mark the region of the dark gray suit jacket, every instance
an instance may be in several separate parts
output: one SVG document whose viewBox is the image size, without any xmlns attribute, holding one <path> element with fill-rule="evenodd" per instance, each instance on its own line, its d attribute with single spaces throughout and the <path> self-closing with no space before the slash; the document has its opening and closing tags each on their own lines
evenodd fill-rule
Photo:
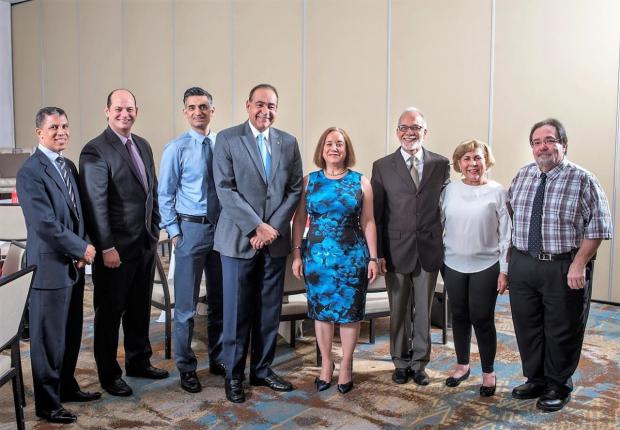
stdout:
<svg viewBox="0 0 620 430">
<path fill-rule="evenodd" d="M 77 181 L 77 170 L 70 160 L 66 159 L 66 165 L 70 172 L 70 179 L 77 205 L 77 213 L 62 177 L 45 154 L 38 149 L 26 160 L 17 175 L 17 190 L 27 226 L 27 248 L 26 259 L 28 265 L 38 265 L 32 288 L 39 289 L 53 289 L 70 288 L 79 280 L 79 274 L 72 261 L 82 258 L 88 244 L 84 224 Z"/>
<path fill-rule="evenodd" d="M 419 260 L 423 269 L 428 272 L 439 271 L 443 262 L 442 228 L 439 205 L 439 200 L 442 189 L 449 182 L 449 159 L 424 149 L 424 167 L 419 190 L 415 185 L 399 148 L 396 152 L 376 161 L 373 165 L 371 182 L 374 196 L 374 212 L 378 238 L 378 256 L 386 259 L 389 272 L 410 273 L 414 271 Z"/>
<path fill-rule="evenodd" d="M 239 125 L 220 131 L 217 136 L 214 154 L 214 176 L 217 192 L 222 209 L 217 225 L 215 237 L 215 249 L 225 256 L 239 258 L 252 258 L 257 252 L 250 246 L 250 238 L 259 224 L 265 221 L 280 232 L 280 236 L 268 247 L 270 255 L 277 257 L 289 255 L 291 244 L 291 218 L 300 198 L 303 180 L 302 163 L 297 141 L 292 135 L 272 127 L 269 131 L 272 159 L 270 177 L 266 179 L 264 169 L 256 141 L 247 121 Z"/>
<path fill-rule="evenodd" d="M 139 151 L 144 164 L 148 182 L 148 191 L 142 187 L 139 177 L 139 172 L 135 169 L 129 153 L 117 135 L 108 127 L 103 133 L 86 144 L 80 155 L 80 179 L 88 232 L 98 252 L 114 247 L 120 255 L 121 260 L 141 257 L 144 249 L 154 248 L 159 238 L 159 227 L 160 217 L 157 196 L 157 181 L 151 148 L 146 140 L 134 134 L 130 137 Z"/>
</svg>

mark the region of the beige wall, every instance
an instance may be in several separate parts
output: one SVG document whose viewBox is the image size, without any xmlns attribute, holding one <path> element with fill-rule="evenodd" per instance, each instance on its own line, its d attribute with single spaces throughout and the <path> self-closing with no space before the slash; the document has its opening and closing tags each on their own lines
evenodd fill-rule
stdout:
<svg viewBox="0 0 620 430">
<path fill-rule="evenodd" d="M 518 168 L 532 159 L 527 137 L 531 124 L 551 115 L 563 120 L 569 133 L 569 158 L 597 174 L 620 223 L 620 204 L 614 191 L 620 189 L 618 118 L 620 34 L 620 2 L 613 0 L 440 0 L 207 0 L 34 0 L 12 6 L 16 143 L 20 147 L 34 146 L 33 115 L 41 105 L 59 105 L 68 111 L 72 128 L 72 145 L 67 154 L 76 161 L 83 145 L 105 127 L 104 102 L 109 89 L 124 86 L 136 92 L 140 111 L 134 131 L 152 142 L 157 164 L 164 144 L 187 128 L 181 113 L 181 94 L 188 86 L 201 85 L 213 93 L 216 110 L 213 126 L 217 131 L 245 119 L 244 101 L 251 86 L 266 80 L 280 90 L 280 110 L 277 126 L 296 135 L 300 141 L 306 172 L 314 169 L 311 160 L 317 138 L 325 128 L 334 124 L 349 131 L 358 155 L 358 169 L 368 175 L 374 160 L 398 148 L 394 133 L 398 116 L 405 107 L 415 106 L 424 112 L 429 124 L 428 148 L 449 157 L 456 143 L 471 137 L 490 141 L 498 160 L 492 177 L 507 186 Z M 618 241 L 607 241 L 599 251 L 594 298 L 620 302 L 620 270 Z"/>
</svg>

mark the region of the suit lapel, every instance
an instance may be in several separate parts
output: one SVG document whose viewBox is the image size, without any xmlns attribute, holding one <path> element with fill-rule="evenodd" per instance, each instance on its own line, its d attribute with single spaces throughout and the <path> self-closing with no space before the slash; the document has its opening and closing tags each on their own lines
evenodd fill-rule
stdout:
<svg viewBox="0 0 620 430">
<path fill-rule="evenodd" d="M 241 139 L 246 148 L 250 154 L 250 157 L 255 165 L 261 177 L 266 184 L 267 182 L 264 167 L 262 163 L 262 159 L 256 141 L 248 124 L 249 123 L 245 123 L 244 128 L 244 132 Z"/>
<path fill-rule="evenodd" d="M 399 148 L 395 152 L 392 157 L 392 164 L 394 169 L 404 182 L 405 183 L 409 184 L 411 188 L 417 192 L 415 184 L 412 178 L 409 170 Z"/>
<path fill-rule="evenodd" d="M 275 178 L 276 173 L 278 165 L 280 161 L 281 155 L 281 137 L 279 133 L 275 129 L 271 128 L 270 133 L 271 157 L 271 166 L 269 182 L 273 182 Z"/>
<path fill-rule="evenodd" d="M 140 179 L 140 174 L 136 169 L 129 153 L 127 149 L 118 136 L 113 132 L 109 126 L 106 130 L 106 134 L 107 142 L 117 151 L 127 164 L 130 170 L 133 174 L 136 180 L 140 184 L 140 188 L 144 191 L 144 188 Z M 131 140 L 135 143 L 133 136 Z"/>
<path fill-rule="evenodd" d="M 422 177 L 420 183 L 420 190 L 428 183 L 430 179 L 433 175 L 433 171 L 435 170 L 435 165 L 433 157 L 431 153 L 423 148 L 423 170 Z"/>
<path fill-rule="evenodd" d="M 53 180 L 58 187 L 64 198 L 72 214 L 77 217 L 81 216 L 81 214 L 76 213 L 76 209 L 74 206 L 65 183 L 57 169 L 54 167 L 48 157 L 41 151 L 37 149 L 35 153 L 38 157 L 39 161 L 42 165 L 43 170 L 46 175 Z M 70 175 L 70 179 L 72 185 L 75 193 L 76 187 L 75 181 L 71 177 L 74 175 Z"/>
</svg>

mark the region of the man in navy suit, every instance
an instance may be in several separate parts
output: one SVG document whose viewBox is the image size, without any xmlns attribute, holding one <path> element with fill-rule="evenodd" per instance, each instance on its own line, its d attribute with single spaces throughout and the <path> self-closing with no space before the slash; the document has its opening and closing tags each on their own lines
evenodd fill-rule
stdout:
<svg viewBox="0 0 620 430">
<path fill-rule="evenodd" d="M 81 402 L 99 399 L 102 394 L 81 391 L 74 375 L 80 347 L 83 321 L 84 265 L 92 262 L 95 256 L 95 248 L 89 243 L 85 231 L 75 164 L 61 155 L 69 142 L 69 124 L 65 111 L 56 107 L 47 107 L 39 110 L 36 116 L 36 132 L 39 142 L 38 148 L 19 170 L 17 177 L 17 189 L 27 226 L 27 264 L 37 266 L 30 299 L 30 309 L 31 361 L 34 387 L 36 415 L 53 423 L 70 423 L 76 421 L 77 416 L 62 407 L 61 402 L 77 401 Z"/>
<path fill-rule="evenodd" d="M 242 383 L 249 344 L 251 339 L 250 385 L 263 385 L 277 391 L 290 391 L 294 386 L 277 375 L 270 367 L 274 356 L 281 309 L 286 258 L 291 249 L 291 236 L 290 221 L 300 197 L 302 184 L 302 165 L 297 140 L 289 134 L 271 127 L 277 116 L 278 96 L 276 89 L 268 84 L 259 84 L 251 90 L 246 105 L 249 121 L 218 133 L 214 153 L 214 175 L 217 192 L 222 208 L 215 234 L 215 249 L 221 253 L 224 293 L 223 353 L 226 370 L 225 388 L 227 400 L 237 403 L 246 401 Z"/>
</svg>

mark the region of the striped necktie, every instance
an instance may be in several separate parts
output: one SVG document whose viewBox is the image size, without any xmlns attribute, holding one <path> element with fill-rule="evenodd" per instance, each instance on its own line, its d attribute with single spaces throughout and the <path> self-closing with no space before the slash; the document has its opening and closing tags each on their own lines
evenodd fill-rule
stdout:
<svg viewBox="0 0 620 430">
<path fill-rule="evenodd" d="M 55 161 L 58 165 L 63 181 L 65 184 L 69 195 L 73 204 L 76 213 L 78 213 L 76 201 L 74 192 L 71 183 L 69 176 L 68 169 L 67 169 L 65 160 L 63 156 L 58 156 Z"/>
</svg>

